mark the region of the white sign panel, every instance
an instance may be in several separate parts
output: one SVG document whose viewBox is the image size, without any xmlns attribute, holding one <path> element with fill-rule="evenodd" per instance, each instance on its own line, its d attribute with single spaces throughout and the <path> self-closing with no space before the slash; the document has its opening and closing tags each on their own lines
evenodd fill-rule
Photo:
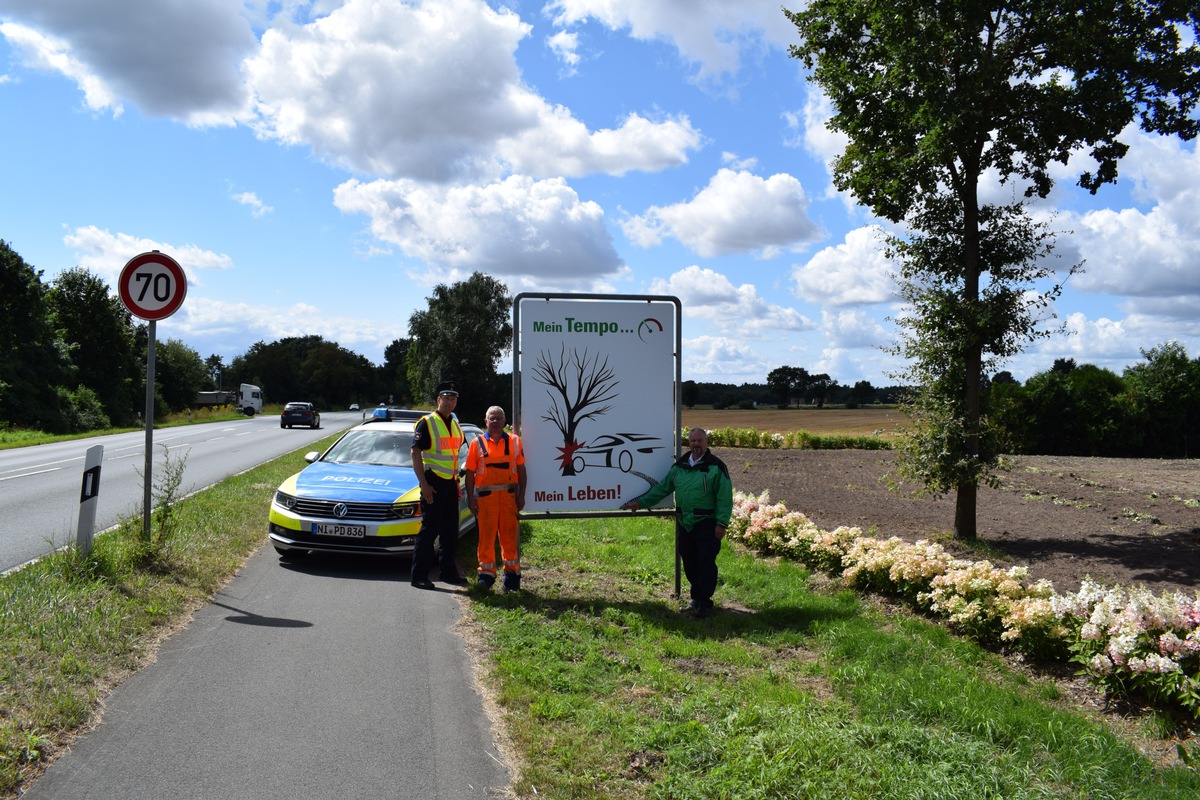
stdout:
<svg viewBox="0 0 1200 800">
<path fill-rule="evenodd" d="M 575 512 L 614 511 L 625 501 L 639 496 L 664 476 L 676 457 L 679 419 L 678 393 L 679 302 L 675 298 L 579 295 L 519 295 L 515 304 L 517 420 L 525 449 L 528 480 L 524 512 Z"/>
</svg>

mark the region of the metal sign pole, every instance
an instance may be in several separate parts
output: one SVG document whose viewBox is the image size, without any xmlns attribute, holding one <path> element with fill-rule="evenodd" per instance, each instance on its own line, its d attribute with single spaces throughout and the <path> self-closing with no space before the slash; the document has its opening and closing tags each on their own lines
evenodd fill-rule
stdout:
<svg viewBox="0 0 1200 800">
<path fill-rule="evenodd" d="M 145 438 L 143 504 L 143 538 L 146 543 L 151 542 L 152 477 L 154 406 L 155 356 L 156 320 L 149 320 L 148 326 L 147 361 L 145 405 Z"/>
</svg>

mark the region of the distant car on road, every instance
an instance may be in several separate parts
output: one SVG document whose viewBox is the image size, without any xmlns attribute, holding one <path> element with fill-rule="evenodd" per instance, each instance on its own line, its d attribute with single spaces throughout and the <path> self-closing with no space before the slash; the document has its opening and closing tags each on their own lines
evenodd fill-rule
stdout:
<svg viewBox="0 0 1200 800">
<path fill-rule="evenodd" d="M 350 412 L 351 411 L 359 411 L 361 406 L 357 403 L 352 403 L 349 407 Z"/>
<path fill-rule="evenodd" d="M 588 442 L 582 447 L 575 451 L 572 465 L 577 475 L 589 466 L 619 469 L 623 472 L 630 472 L 634 463 L 634 453 L 650 454 L 662 448 L 662 444 L 649 444 L 660 441 L 658 437 L 633 433 L 619 433 L 615 434 L 604 434 Z"/>
<path fill-rule="evenodd" d="M 411 463 L 411 447 L 416 423 L 426 412 L 386 408 L 374 409 L 371 418 L 345 432 L 324 454 L 309 452 L 305 458 L 309 466 L 284 481 L 277 489 L 269 513 L 269 539 L 282 558 L 295 558 L 311 551 L 337 553 L 408 555 L 413 552 L 421 521 L 419 485 Z M 463 424 L 464 442 L 460 451 L 459 486 L 466 484 L 462 468 L 470 442 L 484 432 L 477 426 Z M 467 532 L 476 524 L 463 490 L 460 497 L 460 531 Z"/>
<path fill-rule="evenodd" d="M 320 425 L 320 415 L 313 404 L 308 402 L 287 402 L 281 413 L 280 428 L 290 428 L 296 425 L 304 425 L 316 430 Z"/>
</svg>

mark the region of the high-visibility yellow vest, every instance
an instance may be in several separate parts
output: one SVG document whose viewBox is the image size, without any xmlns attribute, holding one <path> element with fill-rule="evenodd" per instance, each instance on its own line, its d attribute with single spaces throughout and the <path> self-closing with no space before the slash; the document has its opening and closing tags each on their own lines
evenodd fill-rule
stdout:
<svg viewBox="0 0 1200 800">
<path fill-rule="evenodd" d="M 431 449 L 422 452 L 422 460 L 425 467 L 441 478 L 452 479 L 457 478 L 459 451 L 463 442 L 463 434 L 456 417 L 452 415 L 449 427 L 439 413 L 435 412 L 424 416 L 431 439 Z"/>
</svg>

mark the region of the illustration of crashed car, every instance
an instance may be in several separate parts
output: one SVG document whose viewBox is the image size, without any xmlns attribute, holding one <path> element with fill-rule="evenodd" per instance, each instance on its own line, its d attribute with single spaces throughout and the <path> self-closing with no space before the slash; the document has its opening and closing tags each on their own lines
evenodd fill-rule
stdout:
<svg viewBox="0 0 1200 800">
<path fill-rule="evenodd" d="M 586 467 L 617 468 L 627 473 L 632 470 L 634 463 L 634 453 L 650 454 L 663 446 L 659 444 L 648 444 L 661 441 L 658 437 L 634 433 L 618 433 L 616 434 L 603 434 L 575 451 L 572 465 L 576 474 L 582 473 Z"/>
</svg>

